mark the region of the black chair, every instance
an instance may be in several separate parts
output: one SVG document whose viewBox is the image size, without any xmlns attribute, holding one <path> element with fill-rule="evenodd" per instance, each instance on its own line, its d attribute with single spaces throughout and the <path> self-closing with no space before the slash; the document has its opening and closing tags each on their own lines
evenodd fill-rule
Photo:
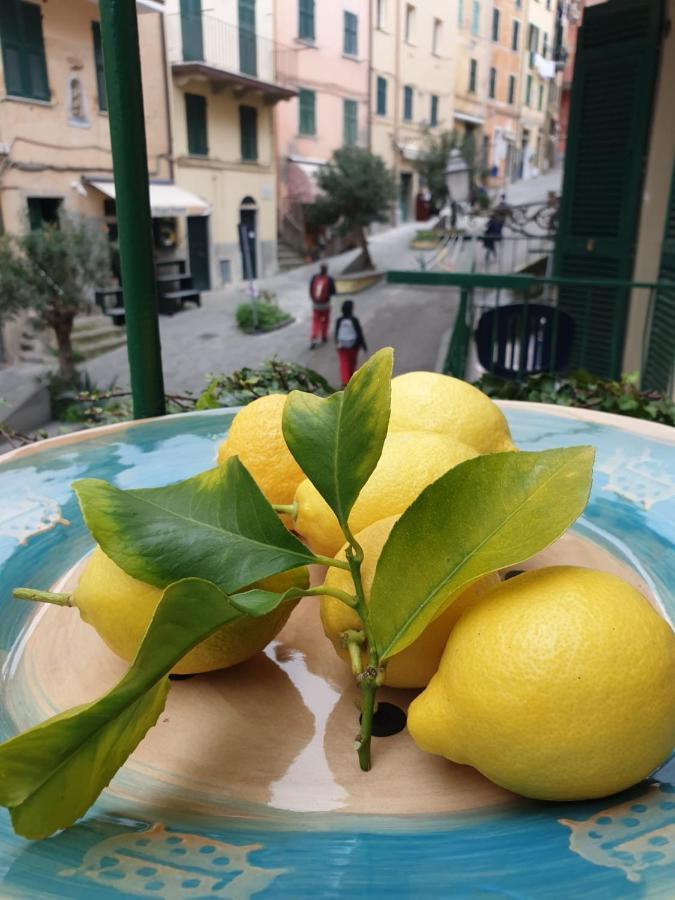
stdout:
<svg viewBox="0 0 675 900">
<path fill-rule="evenodd" d="M 489 372 L 506 379 L 515 379 L 548 371 L 562 372 L 569 362 L 574 338 L 574 321 L 570 315 L 553 307 L 540 304 L 513 304 L 488 310 L 480 318 L 475 336 L 478 356 L 481 366 Z"/>
</svg>

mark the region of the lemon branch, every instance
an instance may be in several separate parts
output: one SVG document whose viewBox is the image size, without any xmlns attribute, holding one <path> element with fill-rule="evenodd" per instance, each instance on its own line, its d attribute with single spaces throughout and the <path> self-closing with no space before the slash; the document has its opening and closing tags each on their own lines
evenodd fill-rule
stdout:
<svg viewBox="0 0 675 900">
<path fill-rule="evenodd" d="M 44 602 L 59 606 L 69 607 L 73 606 L 72 599 L 72 595 L 68 593 L 59 593 L 36 590 L 28 588 L 18 588 L 13 591 L 14 598 L 33 602 Z"/>
<path fill-rule="evenodd" d="M 285 514 L 291 517 L 294 521 L 297 517 L 298 513 L 298 502 L 294 502 L 290 504 L 271 504 L 274 511 L 280 514 Z"/>
</svg>

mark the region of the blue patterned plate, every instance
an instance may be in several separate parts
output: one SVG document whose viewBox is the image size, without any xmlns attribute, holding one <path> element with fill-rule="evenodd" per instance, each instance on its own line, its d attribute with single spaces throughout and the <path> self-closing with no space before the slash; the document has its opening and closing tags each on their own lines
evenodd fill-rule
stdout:
<svg viewBox="0 0 675 900">
<path fill-rule="evenodd" d="M 353 715 L 349 700 L 341 700 L 339 667 L 319 676 L 310 654 L 294 647 L 293 615 L 285 634 L 255 665 L 263 686 L 277 688 L 261 692 L 255 729 L 242 717 L 235 734 L 224 733 L 210 768 L 185 753 L 185 739 L 208 741 L 200 729 L 201 697 L 230 710 L 243 681 L 240 669 L 175 685 L 166 715 L 80 824 L 47 840 L 31 844 L 13 835 L 6 811 L 0 811 L 0 897 L 189 898 L 427 896 L 529 898 L 554 897 L 673 897 L 675 880 L 675 759 L 630 792 L 596 802 L 554 805 L 524 801 L 494 788 L 471 770 L 430 756 L 417 800 L 404 772 L 391 768 L 387 741 L 399 740 L 405 760 L 407 735 L 376 741 L 374 773 L 356 780 L 347 734 L 339 760 L 329 748 L 331 729 L 343 713 Z M 6 738 L 60 708 L 76 682 L 92 697 L 124 668 L 68 610 L 36 610 L 10 597 L 18 584 L 49 589 L 83 558 L 92 545 L 69 485 L 76 478 L 100 476 L 122 487 L 151 487 L 187 477 L 211 466 L 232 415 L 221 411 L 105 428 L 57 439 L 4 456 L 0 468 L 0 605 L 0 739 Z M 589 442 L 598 451 L 591 502 L 570 539 L 596 558 L 628 570 L 672 620 L 675 613 L 675 437 L 673 430 L 613 416 L 527 404 L 505 404 L 504 408 L 518 446 L 531 450 Z M 247 775 L 247 743 L 258 734 L 275 766 L 267 784 Z M 434 787 L 453 770 L 458 792 L 448 804 Z M 181 728 L 175 715 L 181 703 L 196 717 Z M 277 721 L 275 707 L 293 710 L 294 722 Z M 296 734 L 296 745 L 287 754 L 285 732 Z M 180 777 L 170 774 L 174 759 L 182 766 Z"/>
</svg>

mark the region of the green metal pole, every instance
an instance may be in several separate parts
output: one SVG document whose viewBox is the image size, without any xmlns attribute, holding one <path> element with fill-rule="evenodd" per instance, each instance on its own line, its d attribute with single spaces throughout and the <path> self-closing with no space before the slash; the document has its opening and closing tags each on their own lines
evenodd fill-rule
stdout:
<svg viewBox="0 0 675 900">
<path fill-rule="evenodd" d="M 158 305 L 153 248 L 146 141 L 136 4 L 134 0 L 100 0 L 101 27 L 115 183 L 120 256 L 127 330 L 127 342 L 134 416 L 140 418 L 164 415 L 165 405 L 158 318 Z"/>
</svg>

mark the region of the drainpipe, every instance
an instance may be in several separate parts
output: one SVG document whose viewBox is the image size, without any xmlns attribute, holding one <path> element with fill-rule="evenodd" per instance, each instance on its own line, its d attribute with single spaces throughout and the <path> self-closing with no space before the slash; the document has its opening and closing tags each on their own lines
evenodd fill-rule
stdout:
<svg viewBox="0 0 675 900">
<path fill-rule="evenodd" d="M 172 81 L 169 76 L 169 63 L 167 51 L 166 26 L 165 13 L 161 11 L 160 16 L 161 44 L 163 63 L 163 76 L 165 92 L 165 110 L 167 125 L 168 153 L 169 175 L 171 183 L 174 183 L 174 146 L 171 107 L 170 92 L 172 88 Z"/>
<path fill-rule="evenodd" d="M 400 53 L 401 49 L 400 44 L 400 11 L 401 3 L 396 0 L 395 41 L 394 112 L 394 130 L 393 134 L 394 150 L 394 172 L 396 196 L 396 204 L 393 211 L 393 218 L 392 225 L 395 226 L 397 221 L 397 209 L 400 208 L 400 180 L 398 138 L 400 99 Z"/>
<path fill-rule="evenodd" d="M 368 73 L 367 94 L 367 146 L 369 151 L 372 152 L 372 86 L 374 69 L 373 68 L 373 28 L 372 3 L 368 2 L 368 62 L 367 69 Z"/>
</svg>

